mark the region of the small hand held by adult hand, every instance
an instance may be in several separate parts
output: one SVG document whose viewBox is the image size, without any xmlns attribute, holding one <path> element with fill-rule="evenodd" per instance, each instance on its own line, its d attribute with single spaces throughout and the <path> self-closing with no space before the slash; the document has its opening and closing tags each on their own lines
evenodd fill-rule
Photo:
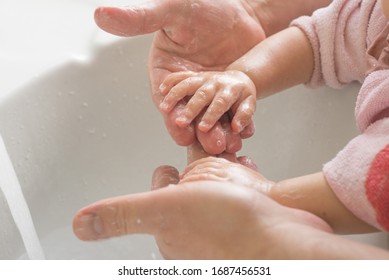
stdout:
<svg viewBox="0 0 389 280">
<path fill-rule="evenodd" d="M 214 1 L 203 0 L 191 1 L 169 0 L 154 0 L 146 3 L 123 8 L 105 7 L 98 8 L 95 13 L 95 19 L 98 26 L 110 33 L 122 36 L 134 36 L 149 33 L 156 32 L 151 48 L 149 62 L 149 72 L 151 80 L 152 97 L 157 108 L 163 100 L 159 87 L 166 76 L 174 72 L 183 71 L 192 71 L 225 70 L 227 66 L 245 53 L 266 37 L 260 22 L 248 1 L 233 0 L 223 1 L 223 5 Z M 185 107 L 185 101 L 180 101 L 181 106 L 176 106 L 174 110 L 168 113 L 163 113 L 166 126 L 173 139 L 180 145 L 187 146 L 193 143 L 197 137 L 206 151 L 211 154 L 219 154 L 226 151 L 232 153 L 237 152 L 241 146 L 241 139 L 249 137 L 254 133 L 253 125 L 248 126 L 238 137 L 231 137 L 232 130 L 220 121 L 208 133 L 200 132 L 193 124 L 185 128 L 178 127 L 175 121 Z M 230 122 L 227 115 L 226 124 Z"/>
<path fill-rule="evenodd" d="M 295 230 L 304 229 L 331 231 L 327 224 L 315 216 L 309 213 L 281 206 L 256 190 L 232 184 L 208 181 L 202 181 L 172 185 L 170 184 L 178 181 L 178 172 L 173 168 L 166 166 L 156 169 L 153 178 L 153 191 L 114 198 L 101 201 L 91 205 L 79 211 L 74 219 L 73 226 L 75 234 L 82 240 L 96 240 L 131 234 L 149 234 L 154 235 L 161 253 L 166 259 L 231 259 L 286 258 L 286 255 L 282 255 L 286 248 L 285 228 L 289 229 L 290 237 L 295 236 Z"/>
<path fill-rule="evenodd" d="M 237 158 L 235 161 L 233 158 L 229 160 L 223 158 L 207 157 L 195 161 L 188 165 L 180 175 L 180 183 L 196 182 L 201 181 L 211 181 L 223 183 L 228 182 L 242 187 L 246 187 L 257 191 L 267 195 L 272 187 L 275 183 L 267 179 L 259 173 L 255 165 L 253 167 L 254 162 L 249 158 L 245 157 Z"/>
</svg>

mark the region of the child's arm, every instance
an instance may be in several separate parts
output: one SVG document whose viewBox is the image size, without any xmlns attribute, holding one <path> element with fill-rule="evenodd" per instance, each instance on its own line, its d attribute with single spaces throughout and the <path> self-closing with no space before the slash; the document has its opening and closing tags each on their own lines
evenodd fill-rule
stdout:
<svg viewBox="0 0 389 280">
<path fill-rule="evenodd" d="M 246 54 L 229 66 L 228 69 L 232 69 L 241 71 L 250 77 L 256 86 L 257 94 L 257 98 L 263 98 L 272 94 L 296 85 L 309 81 L 313 71 L 314 63 L 314 55 L 310 43 L 303 32 L 298 27 L 290 27 L 268 38 L 260 43 Z"/>
<path fill-rule="evenodd" d="M 273 185 L 268 194 L 274 200 L 285 206 L 304 210 L 316 215 L 326 221 L 337 233 L 343 234 L 366 233 L 376 231 L 378 230 L 358 218 L 349 210 L 344 205 L 335 195 L 322 172 L 317 173 L 295 178 L 287 179 Z"/>
<path fill-rule="evenodd" d="M 189 165 L 181 174 L 181 183 L 201 181 L 213 181 L 228 182 L 255 190 L 266 194 L 274 200 L 285 206 L 302 210 L 307 211 L 321 218 L 329 224 L 335 232 L 344 234 L 349 233 L 363 233 L 376 231 L 376 229 L 354 216 L 341 202 L 335 195 L 326 180 L 322 172 L 301 177 L 288 179 L 277 183 L 268 180 L 257 172 L 240 164 L 234 163 L 221 158 L 208 157 L 196 161 Z"/>
<path fill-rule="evenodd" d="M 183 113 L 176 121 L 180 127 L 186 127 L 208 106 L 199 126 L 200 131 L 208 132 L 224 113 L 231 109 L 233 115 L 232 126 L 234 132 L 239 133 L 250 124 L 252 116 L 255 110 L 255 90 L 257 98 L 261 98 L 295 85 L 307 82 L 312 75 L 314 60 L 310 43 L 302 31 L 295 27 L 291 27 L 263 41 L 242 57 L 229 66 L 226 72 L 180 72 L 169 75 L 160 86 L 161 94 L 166 96 L 160 105 L 160 109 L 166 113 L 170 112 L 179 101 L 188 96 L 192 96 L 188 102 Z"/>
</svg>

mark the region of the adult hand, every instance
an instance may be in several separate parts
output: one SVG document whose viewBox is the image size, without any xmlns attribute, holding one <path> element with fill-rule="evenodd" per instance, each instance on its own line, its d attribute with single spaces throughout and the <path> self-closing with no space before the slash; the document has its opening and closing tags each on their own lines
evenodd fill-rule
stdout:
<svg viewBox="0 0 389 280">
<path fill-rule="evenodd" d="M 156 170 L 153 177 L 154 191 L 150 192 L 119 197 L 101 201 L 91 205 L 79 211 L 75 217 L 73 225 L 75 234 L 82 240 L 95 240 L 130 234 L 149 234 L 154 235 L 162 255 L 168 259 L 221 259 L 294 258 L 286 252 L 299 252 L 290 247 L 298 247 L 300 242 L 294 242 L 304 234 L 309 235 L 313 233 L 331 230 L 325 222 L 310 213 L 281 206 L 258 191 L 226 182 L 199 181 L 174 185 L 169 184 L 178 182 L 177 171 L 173 168 L 165 166 Z"/>
<path fill-rule="evenodd" d="M 95 13 L 95 19 L 98 26 L 110 33 L 122 36 L 134 36 L 147 33 L 156 32 L 151 48 L 149 66 L 149 72 L 151 80 L 152 97 L 155 105 L 159 106 L 164 97 L 160 93 L 159 86 L 168 74 L 179 71 L 189 71 L 224 70 L 227 66 L 245 53 L 266 37 L 255 10 L 251 5 L 252 1 L 234 0 L 225 0 L 221 6 L 218 1 L 198 0 L 187 1 L 175 0 L 154 0 L 146 3 L 123 8 L 105 7 L 98 8 Z M 196 123 L 184 129 L 177 126 L 175 120 L 186 105 L 183 101 L 177 108 L 168 114 L 162 114 L 167 128 L 173 139 L 180 145 L 187 146 L 193 143 L 197 137 L 207 152 L 211 154 L 219 154 L 225 151 L 232 153 L 237 152 L 241 147 L 241 138 L 249 137 L 255 132 L 253 123 L 239 135 L 234 135 L 229 126 L 229 115 L 224 116 L 228 121 L 218 122 L 209 133 L 203 133 L 198 130 Z"/>
</svg>

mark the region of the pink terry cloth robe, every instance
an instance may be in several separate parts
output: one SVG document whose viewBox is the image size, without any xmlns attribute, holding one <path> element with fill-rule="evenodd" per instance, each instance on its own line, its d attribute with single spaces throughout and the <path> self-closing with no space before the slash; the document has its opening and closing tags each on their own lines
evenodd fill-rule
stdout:
<svg viewBox="0 0 389 280">
<path fill-rule="evenodd" d="M 335 88 L 339 88 L 353 81 L 358 81 L 362 83 L 355 110 L 356 121 L 361 134 L 349 142 L 343 150 L 338 153 L 334 159 L 324 165 L 323 172 L 332 189 L 340 201 L 354 214 L 362 220 L 379 229 L 389 232 L 389 60 L 389 24 L 381 9 L 381 1 L 373 0 L 334 0 L 328 7 L 315 11 L 311 17 L 306 16 L 293 21 L 290 25 L 299 27 L 306 35 L 310 42 L 314 53 L 314 71 L 310 80 L 307 85 L 311 87 L 316 87 L 325 85 Z"/>
</svg>

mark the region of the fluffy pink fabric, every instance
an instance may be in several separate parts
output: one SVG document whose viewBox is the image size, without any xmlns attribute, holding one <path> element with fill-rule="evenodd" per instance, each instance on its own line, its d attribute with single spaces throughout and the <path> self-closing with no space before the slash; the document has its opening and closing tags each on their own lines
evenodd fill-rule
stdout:
<svg viewBox="0 0 389 280">
<path fill-rule="evenodd" d="M 335 88 L 339 88 L 353 81 L 359 81 L 363 84 L 358 96 L 357 106 L 355 110 L 356 122 L 362 134 L 354 138 L 335 158 L 324 166 L 323 171 L 334 192 L 346 207 L 361 219 L 374 226 L 383 230 L 389 231 L 389 176 L 389 49 L 388 39 L 389 33 L 389 27 L 388 22 L 381 10 L 380 2 L 376 0 L 334 0 L 330 6 L 317 11 L 310 17 L 302 17 L 291 23 L 300 28 L 310 40 L 314 54 L 315 62 L 315 68 L 308 86 L 315 87 L 325 85 Z"/>
</svg>

